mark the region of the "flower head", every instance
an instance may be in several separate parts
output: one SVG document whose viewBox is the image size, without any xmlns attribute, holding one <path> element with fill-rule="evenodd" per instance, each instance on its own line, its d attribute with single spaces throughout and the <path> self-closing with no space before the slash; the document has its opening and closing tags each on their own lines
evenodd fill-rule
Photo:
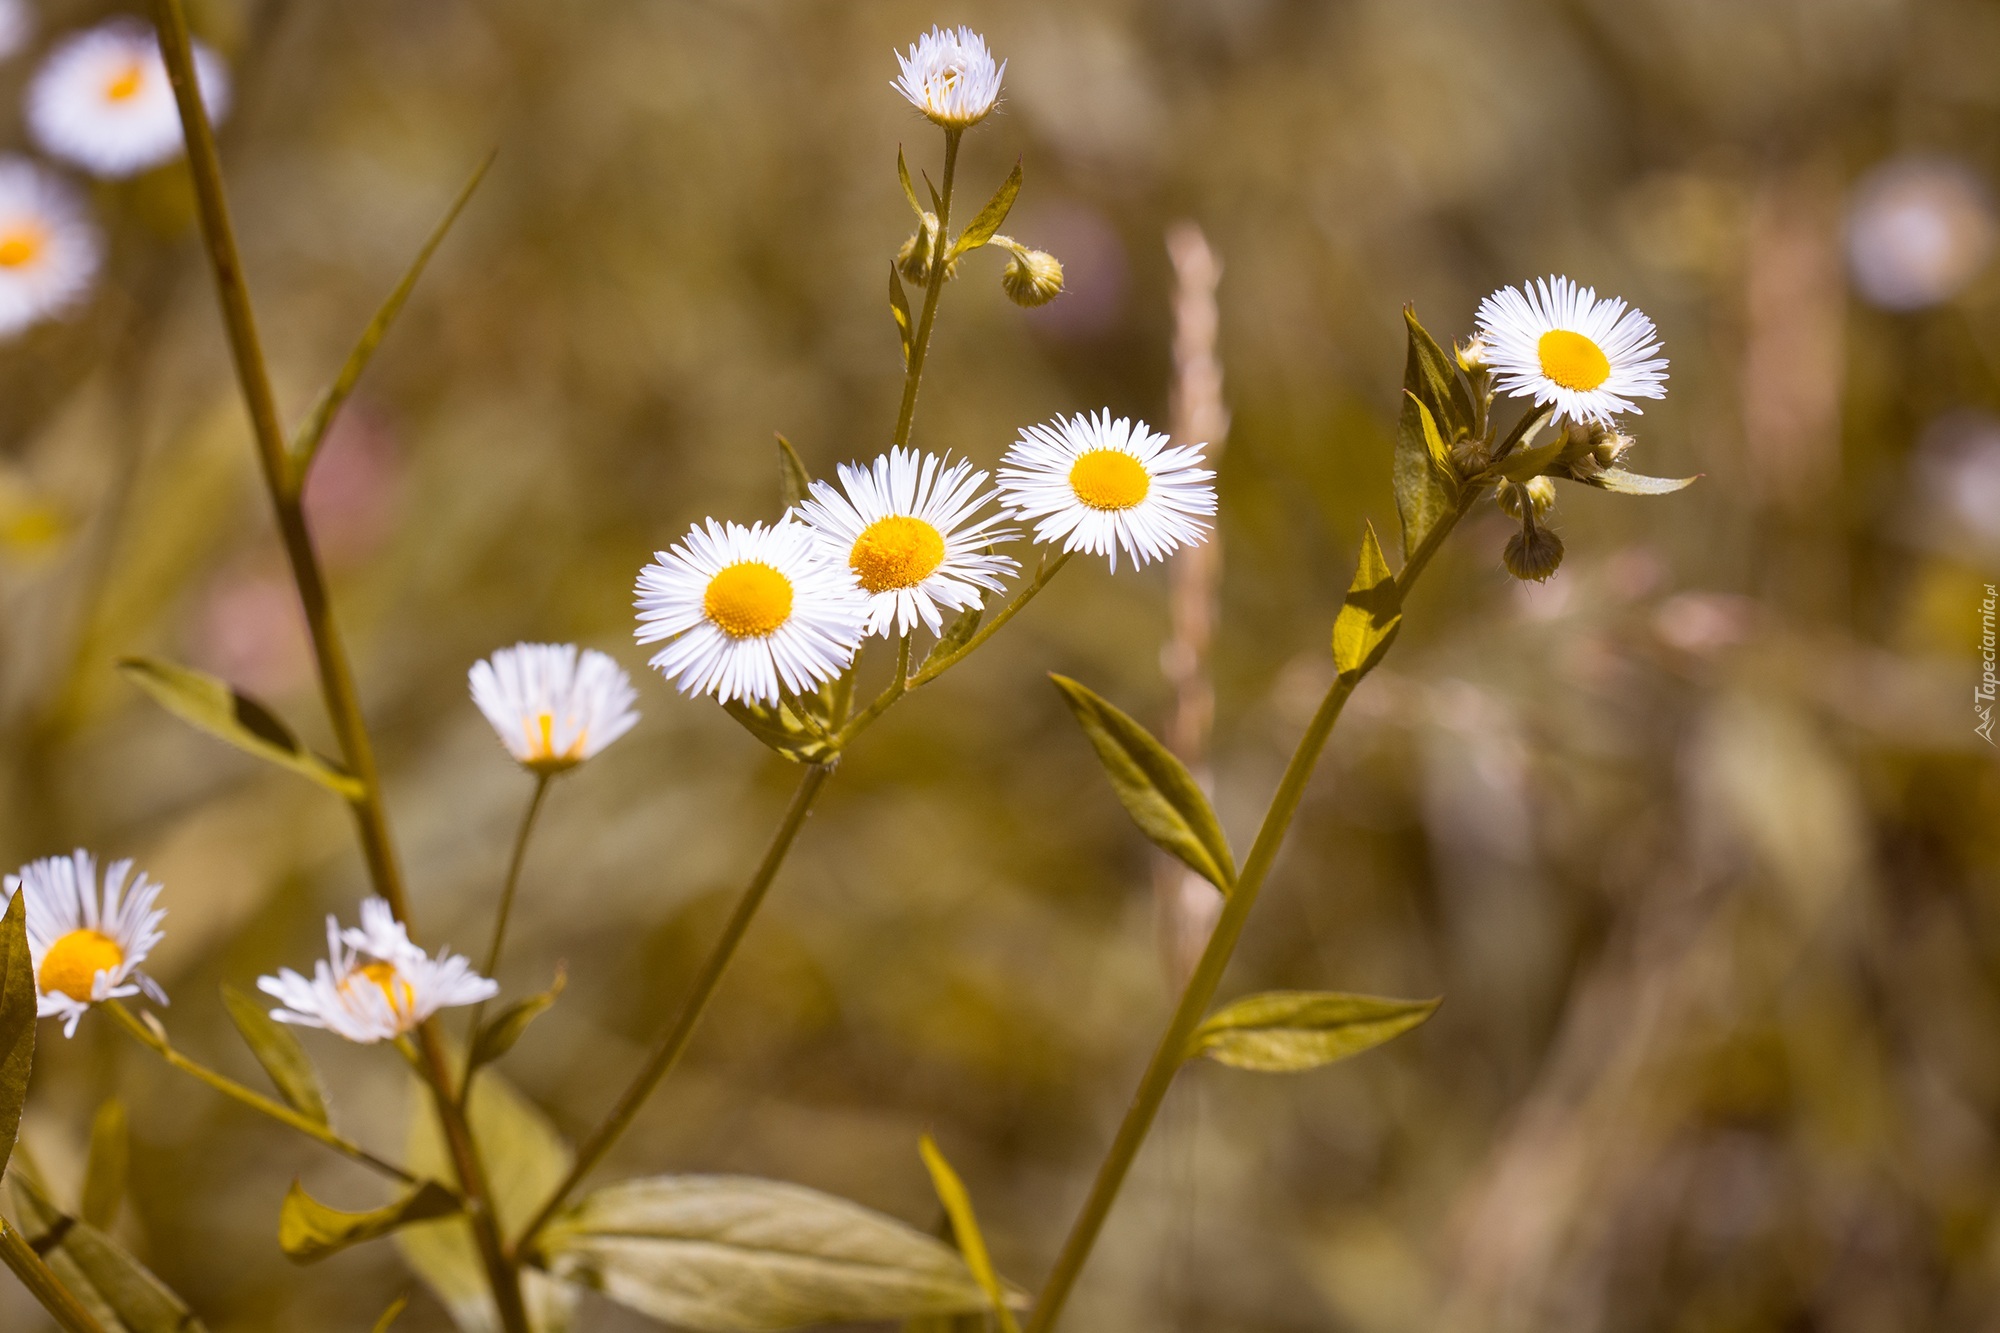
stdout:
<svg viewBox="0 0 2000 1333">
<path fill-rule="evenodd" d="M 942 609 L 958 611 L 982 602 L 981 589 L 998 591 L 1018 563 L 986 549 L 1016 534 L 997 528 L 1000 516 L 973 517 L 995 497 L 976 494 L 989 477 L 962 460 L 955 463 L 911 449 L 893 448 L 867 468 L 843 464 L 837 470 L 841 489 L 819 480 L 797 513 L 810 528 L 826 562 L 848 568 L 869 599 L 865 632 L 890 637 L 909 633 L 920 619 L 934 635 L 942 630 Z"/>
<path fill-rule="evenodd" d="M 101 177 L 125 177 L 173 159 L 183 148 L 183 136 L 177 106 L 153 28 L 132 19 L 114 19 L 67 38 L 53 50 L 34 77 L 27 94 L 27 118 L 35 139 L 49 152 Z M 192 48 L 197 78 L 210 119 L 218 120 L 227 112 L 229 83 L 225 67 L 212 50 L 197 41 Z"/>
<path fill-rule="evenodd" d="M 534 773 L 548 775 L 566 770 L 597 754 L 636 725 L 638 715 L 631 706 L 638 697 L 623 669 L 607 654 L 570 645 L 520 643 L 473 665 L 468 676 L 473 699 L 514 759 Z"/>
<path fill-rule="evenodd" d="M 777 703 L 784 692 L 804 693 L 837 676 L 851 661 L 864 634 L 869 602 L 848 568 L 821 558 L 810 529 L 794 520 L 748 527 L 709 519 L 640 572 L 637 585 L 638 642 L 669 641 L 649 662 L 686 694 L 707 693 L 726 703 L 737 700 Z"/>
<path fill-rule="evenodd" d="M 1064 539 L 1064 550 L 1107 555 L 1114 573 L 1121 547 L 1138 566 L 1164 557 L 1178 547 L 1201 542 L 1217 507 L 1212 472 L 1202 467 L 1201 446 L 1174 446 L 1166 435 L 1152 432 L 1144 422 L 1111 418 L 1107 409 L 1093 418 L 1081 415 L 1023 429 L 997 471 L 1005 510 L 1014 517 L 1036 520 L 1034 536 L 1040 543 Z"/>
<path fill-rule="evenodd" d="M 1514 397 L 1531 397 L 1537 405 L 1554 403 L 1560 416 L 1573 420 L 1609 423 L 1616 413 L 1641 411 L 1631 399 L 1664 397 L 1667 361 L 1656 356 L 1661 347 L 1651 320 L 1619 299 L 1597 300 L 1594 289 L 1580 288 L 1566 277 L 1554 276 L 1519 289 L 1508 286 L 1485 299 L 1476 313 L 1480 339 L 1486 343 L 1485 362 L 1495 372 L 1498 389 Z"/>
<path fill-rule="evenodd" d="M 433 959 L 412 942 L 384 899 L 371 898 L 361 903 L 361 928 L 342 930 L 336 917 L 327 918 L 328 959 L 317 961 L 310 979 L 288 968 L 258 979 L 258 988 L 282 1004 L 271 1015 L 279 1021 L 324 1029 L 355 1043 L 368 1044 L 399 1038 L 444 1008 L 483 1002 L 498 993 L 497 983 L 476 974 L 467 958 L 443 950 Z"/>
<path fill-rule="evenodd" d="M 74 193 L 56 176 L 24 158 L 0 156 L 0 337 L 10 336 L 73 305 L 88 290 L 99 266 L 102 248 L 97 228 Z"/>
<path fill-rule="evenodd" d="M 981 36 L 963 25 L 953 31 L 935 27 L 911 46 L 907 55 L 897 54 L 901 74 L 891 85 L 932 121 L 949 129 L 962 129 L 982 120 L 998 101 L 1006 61 L 996 62 Z"/>
<path fill-rule="evenodd" d="M 162 886 L 142 873 L 128 884 L 134 862 L 124 859 L 107 866 L 100 891 L 93 855 L 80 849 L 67 857 L 50 857 L 25 865 L 18 874 L 6 876 L 0 903 L 10 902 L 17 892 L 26 896 L 26 926 L 38 996 L 37 1015 L 63 1017 L 65 1036 L 73 1036 L 78 1022 L 93 1004 L 143 993 L 158 1003 L 167 1003 L 163 991 L 137 968 L 162 937 L 158 927 L 165 913 L 153 907 Z"/>
</svg>

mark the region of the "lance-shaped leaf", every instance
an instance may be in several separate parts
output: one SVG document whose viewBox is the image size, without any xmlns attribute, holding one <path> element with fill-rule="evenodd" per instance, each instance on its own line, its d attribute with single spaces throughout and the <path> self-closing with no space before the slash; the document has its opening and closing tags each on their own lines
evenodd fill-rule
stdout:
<svg viewBox="0 0 2000 1333">
<path fill-rule="evenodd" d="M 119 664 L 124 674 L 170 713 L 237 748 L 303 775 L 350 801 L 363 799 L 366 787 L 339 767 L 309 750 L 271 710 L 217 678 L 186 668 L 149 658 L 125 658 Z"/>
<path fill-rule="evenodd" d="M 511 1049 L 528 1026 L 554 1003 L 566 985 L 566 972 L 559 968 L 550 988 L 545 991 L 510 1004 L 482 1025 L 472 1044 L 468 1069 L 475 1069 L 498 1060 Z"/>
<path fill-rule="evenodd" d="M 1122 804 L 1142 831 L 1160 847 L 1227 893 L 1235 880 L 1235 864 L 1226 837 L 1207 800 L 1186 767 L 1136 721 L 1077 681 L 1055 674 L 1051 676 L 1095 750 Z"/>
<path fill-rule="evenodd" d="M 1648 496 L 1674 493 L 1693 484 L 1700 476 L 1681 478 L 1663 478 L 1634 473 L 1618 468 L 1611 468 L 1591 475 L 1579 475 L 1574 478 L 1584 484 L 1619 494 Z"/>
<path fill-rule="evenodd" d="M 1444 439 L 1432 410 L 1413 394 L 1408 394 L 1409 399 L 1415 402 L 1419 415 L 1419 422 L 1428 455 L 1447 493 L 1455 495 L 1457 479 L 1449 448 Z"/>
<path fill-rule="evenodd" d="M 1438 467 L 1432 437 L 1437 436 L 1439 445 L 1448 444 L 1441 433 L 1455 411 L 1450 393 L 1440 394 L 1436 387 L 1440 373 L 1455 376 L 1441 349 L 1416 320 L 1413 310 L 1405 308 L 1408 338 L 1402 407 L 1396 430 L 1392 474 L 1406 558 L 1420 546 L 1428 533 L 1455 508 L 1455 495 L 1446 470 Z"/>
<path fill-rule="evenodd" d="M 983 618 L 983 603 L 976 603 L 963 610 L 948 624 L 923 660 L 922 666 L 927 667 L 933 662 L 949 656 L 965 646 L 973 638 Z"/>
<path fill-rule="evenodd" d="M 7 904 L 4 916 L 0 916 L 0 1171 L 4 1171 L 16 1142 L 33 1063 L 38 996 L 26 926 L 26 894 L 17 891 Z"/>
<path fill-rule="evenodd" d="M 908 202 L 921 225 L 925 211 L 915 191 L 903 151 L 899 144 L 897 158 L 897 167 L 899 182 Z"/>
<path fill-rule="evenodd" d="M 313 1199 L 296 1179 L 282 1204 L 279 1226 L 279 1245 L 286 1255 L 299 1263 L 311 1263 L 358 1243 L 383 1237 L 408 1224 L 448 1216 L 460 1210 L 456 1195 L 433 1181 L 425 1180 L 384 1207 L 361 1212 L 338 1211 Z"/>
<path fill-rule="evenodd" d="M 206 1333 L 205 1326 L 178 1295 L 95 1225 L 61 1212 L 23 1170 L 14 1170 L 6 1177 L 18 1211 L 19 1229 L 61 1281 L 110 1333 Z"/>
<path fill-rule="evenodd" d="M 889 264 L 889 291 L 892 314 L 897 324 L 904 359 L 907 366 L 910 354 L 914 325 L 913 317 L 896 264 L 892 260 Z"/>
<path fill-rule="evenodd" d="M 1365 527 L 1357 570 L 1332 631 L 1332 650 L 1339 675 L 1355 679 L 1373 668 L 1390 645 L 1400 625 L 1400 590 L 1388 567 L 1371 523 Z"/>
<path fill-rule="evenodd" d="M 321 1124 L 329 1124 L 329 1114 L 322 1083 L 309 1055 L 294 1029 L 271 1018 L 264 1003 L 231 983 L 224 983 L 221 989 L 225 1007 L 234 1025 L 284 1101 L 298 1112 Z"/>
<path fill-rule="evenodd" d="M 1406 304 L 1403 310 L 1412 351 L 1416 354 L 1420 384 L 1405 386 L 1427 405 L 1450 440 L 1455 440 L 1472 431 L 1474 415 L 1470 391 L 1457 369 L 1456 360 L 1441 347 L 1416 318 L 1413 305 Z"/>
<path fill-rule="evenodd" d="M 788 511 L 809 497 L 811 477 L 793 445 L 781 432 L 776 435 L 780 480 L 780 497 L 783 510 Z"/>
<path fill-rule="evenodd" d="M 1018 1326 L 1010 1306 L 1023 1302 L 1008 1291 L 994 1268 L 969 1195 L 961 1179 L 927 1132 L 920 1139 L 920 1154 L 931 1177 L 935 1192 L 950 1218 L 954 1237 L 968 1269 L 987 1297 L 1004 1333 L 1017 1333 Z"/>
<path fill-rule="evenodd" d="M 1023 175 L 1021 164 L 1018 160 L 1011 173 L 980 212 L 962 232 L 951 248 L 950 258 L 955 258 L 988 243 L 1004 223 L 1020 191 Z"/>
<path fill-rule="evenodd" d="M 627 1181 L 595 1192 L 551 1225 L 539 1245 L 551 1272 L 667 1323 L 706 1333 L 761 1333 L 810 1325 L 974 1312 L 988 1309 L 988 1298 L 957 1253 L 944 1243 L 891 1218 L 837 1197 L 782 1182 L 734 1176 L 678 1176 Z"/>
<path fill-rule="evenodd" d="M 497 149 L 481 163 L 427 239 L 407 271 L 367 325 L 336 376 L 300 426 L 290 445 L 291 467 L 296 484 L 301 484 L 333 421 L 404 306 L 427 265 L 484 178 L 497 154 Z"/>
<path fill-rule="evenodd" d="M 1427 1020 L 1439 1005 L 1439 999 L 1415 1001 L 1323 992 L 1270 992 L 1236 1001 L 1207 1019 L 1192 1036 L 1188 1056 L 1202 1055 L 1235 1068 L 1271 1072 L 1286 1072 L 1309 1069 L 1344 1059 L 1379 1045 Z"/>
<path fill-rule="evenodd" d="M 127 1187 L 130 1153 L 129 1127 L 125 1110 L 119 1098 L 112 1097 L 102 1104 L 93 1119 L 80 1210 L 83 1219 L 102 1230 L 113 1226 Z"/>
</svg>

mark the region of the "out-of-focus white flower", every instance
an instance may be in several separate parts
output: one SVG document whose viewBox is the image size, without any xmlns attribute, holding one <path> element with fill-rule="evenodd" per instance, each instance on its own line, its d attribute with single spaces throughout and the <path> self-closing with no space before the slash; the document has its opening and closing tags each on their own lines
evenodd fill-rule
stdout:
<svg viewBox="0 0 2000 1333">
<path fill-rule="evenodd" d="M 1855 186 L 1847 220 L 1847 254 L 1857 289 L 1871 303 L 1893 310 L 1914 310 L 1940 304 L 1957 295 L 1983 270 L 1994 254 L 1997 231 L 1994 202 L 1988 189 L 1969 169 L 1953 160 L 1931 157 L 1899 158 L 1873 169 Z"/>
<path fill-rule="evenodd" d="M 1594 289 L 1582 288 L 1566 277 L 1555 276 L 1526 285 L 1525 289 L 1506 287 L 1483 300 L 1476 314 L 1480 337 L 1487 345 L 1485 364 L 1495 373 L 1497 388 L 1511 396 L 1532 398 L 1537 405 L 1554 403 L 1560 416 L 1579 422 L 1598 421 L 1609 425 L 1616 414 L 1641 411 L 1631 399 L 1664 397 L 1667 361 L 1655 355 L 1661 350 L 1653 323 L 1640 311 L 1615 298 L 1597 300 Z"/>
<path fill-rule="evenodd" d="M 34 30 L 33 15 L 25 0 L 0 0 L 0 59 L 6 59 L 16 54 L 25 47 Z"/>
<path fill-rule="evenodd" d="M 16 874 L 6 876 L 0 906 L 10 902 L 17 891 L 26 895 L 26 926 L 38 995 L 37 1015 L 62 1017 L 66 1036 L 73 1036 L 78 1022 L 93 1004 L 142 993 L 162 1005 L 167 999 L 158 986 L 136 968 L 163 937 L 158 927 L 165 914 L 153 906 L 162 887 L 142 873 L 131 881 L 132 860 L 119 860 L 106 868 L 100 892 L 94 857 L 80 848 L 68 857 L 50 857 L 27 864 Z"/>
<path fill-rule="evenodd" d="M 175 100 L 153 28 L 132 19 L 115 19 L 67 38 L 53 50 L 34 77 L 27 92 L 27 118 L 34 137 L 46 151 L 101 177 L 125 177 L 170 160 L 182 151 L 184 139 Z M 230 88 L 225 65 L 211 49 L 198 41 L 192 46 L 197 79 L 210 120 L 219 122 L 227 112 Z"/>
<path fill-rule="evenodd" d="M 725 703 L 738 700 L 778 703 L 784 692 L 802 694 L 839 675 L 852 660 L 863 636 L 870 603 L 849 569 L 821 558 L 810 528 L 788 518 L 772 526 L 723 523 L 711 518 L 642 570 L 637 581 L 638 642 L 669 641 L 649 662 L 686 694 L 706 693 Z"/>
<path fill-rule="evenodd" d="M 412 942 L 384 899 L 370 898 L 361 904 L 361 928 L 342 930 L 336 917 L 327 918 L 328 959 L 317 961 L 310 979 L 288 968 L 258 979 L 258 988 L 282 1004 L 271 1015 L 279 1021 L 323 1029 L 362 1045 L 401 1037 L 444 1008 L 480 1003 L 498 994 L 497 983 L 479 976 L 465 957 L 444 951 L 431 958 Z"/>
<path fill-rule="evenodd" d="M 74 192 L 52 173 L 21 157 L 0 157 L 0 337 L 10 336 L 75 304 L 88 291 L 99 267 L 102 247 L 97 227 Z"/>
<path fill-rule="evenodd" d="M 961 25 L 953 31 L 935 27 L 911 46 L 907 55 L 897 54 L 901 74 L 891 85 L 932 121 L 947 128 L 962 129 L 978 122 L 991 112 L 999 97 L 1006 61 L 996 63 L 982 36 Z"/>
<path fill-rule="evenodd" d="M 545 775 L 561 772 L 591 758 L 632 728 L 639 719 L 632 706 L 637 696 L 625 671 L 608 655 L 595 650 L 580 651 L 575 644 L 518 644 L 472 666 L 469 677 L 472 698 L 512 756 L 528 770 Z"/>
<path fill-rule="evenodd" d="M 1081 415 L 1023 429 L 998 470 L 999 486 L 1007 513 L 1034 522 L 1037 542 L 1064 541 L 1064 550 L 1106 555 L 1115 573 L 1121 547 L 1137 566 L 1203 540 L 1217 505 L 1212 471 L 1202 467 L 1201 446 L 1173 446 L 1166 435 L 1152 432 L 1145 422 L 1111 418 L 1107 408 L 1094 418 Z"/>
<path fill-rule="evenodd" d="M 894 448 L 867 468 L 842 464 L 837 470 L 841 489 L 817 480 L 798 514 L 813 531 L 826 561 L 848 567 L 869 598 L 866 632 L 891 637 L 910 632 L 920 619 L 935 634 L 942 628 L 942 608 L 955 611 L 980 604 L 983 589 L 998 591 L 1018 563 L 986 549 L 1017 534 L 997 527 L 1001 516 L 973 517 L 995 497 L 977 493 L 989 477 L 964 460 L 954 463 L 912 449 Z"/>
</svg>

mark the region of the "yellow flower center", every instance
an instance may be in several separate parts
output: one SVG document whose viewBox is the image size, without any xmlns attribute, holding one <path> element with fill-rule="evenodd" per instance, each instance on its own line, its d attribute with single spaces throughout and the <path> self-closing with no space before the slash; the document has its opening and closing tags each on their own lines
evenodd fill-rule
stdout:
<svg viewBox="0 0 2000 1333">
<path fill-rule="evenodd" d="M 945 555 L 944 538 L 932 524 L 912 516 L 894 515 L 876 521 L 864 530 L 853 546 L 849 561 L 862 586 L 871 594 L 917 586 L 938 567 Z"/>
<path fill-rule="evenodd" d="M 355 970 L 342 983 L 343 990 L 351 987 L 358 981 L 366 981 L 376 986 L 387 1000 L 393 1012 L 402 1018 L 413 1014 L 415 999 L 414 990 L 410 983 L 402 977 L 394 965 L 383 961 L 372 961 Z"/>
<path fill-rule="evenodd" d="M 31 264 L 39 257 L 48 240 L 44 229 L 32 224 L 20 224 L 13 229 L 0 234 L 0 268 L 17 269 Z"/>
<path fill-rule="evenodd" d="M 105 85 L 104 94 L 107 100 L 113 102 L 125 102 L 139 93 L 145 78 L 144 65 L 135 60 L 127 64 Z"/>
<path fill-rule="evenodd" d="M 1101 510 L 1122 510 L 1131 508 L 1145 499 L 1150 489 L 1150 477 L 1138 459 L 1123 451 L 1110 449 L 1096 449 L 1078 456 L 1070 471 L 1069 480 L 1074 494 L 1084 505 Z"/>
<path fill-rule="evenodd" d="M 96 930 L 86 928 L 69 932 L 54 942 L 45 956 L 38 977 L 40 988 L 46 994 L 60 993 L 86 1004 L 92 1000 L 94 980 L 98 972 L 115 970 L 124 960 L 124 952 L 116 941 Z"/>
<path fill-rule="evenodd" d="M 1543 334 L 1538 343 L 1538 355 L 1544 376 L 1563 387 L 1575 391 L 1595 390 L 1609 377 L 1611 368 L 1607 356 L 1591 339 L 1573 331 L 1558 329 Z"/>
<path fill-rule="evenodd" d="M 710 580 L 702 601 L 705 618 L 735 639 L 765 637 L 784 625 L 791 615 L 794 591 L 789 580 L 771 565 L 758 561 L 742 561 L 724 568 Z"/>
<path fill-rule="evenodd" d="M 543 712 L 537 715 L 527 733 L 528 756 L 525 762 L 527 766 L 539 772 L 559 771 L 580 762 L 587 736 L 587 730 L 580 731 L 568 750 L 561 754 L 556 753 L 553 741 L 554 716 L 550 713 Z"/>
</svg>

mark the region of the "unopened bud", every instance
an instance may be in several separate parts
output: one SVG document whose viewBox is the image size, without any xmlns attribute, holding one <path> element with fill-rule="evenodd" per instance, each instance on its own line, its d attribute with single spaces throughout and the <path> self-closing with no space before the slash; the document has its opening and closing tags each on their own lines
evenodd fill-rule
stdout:
<svg viewBox="0 0 2000 1333">
<path fill-rule="evenodd" d="M 1002 281 L 1007 296 L 1016 304 L 1025 307 L 1036 307 L 1046 304 L 1064 291 L 1064 273 L 1060 260 L 1043 250 L 1015 250 L 1003 272 Z"/>
<path fill-rule="evenodd" d="M 1563 543 L 1554 532 L 1530 521 L 1508 541 L 1502 558 L 1511 575 L 1525 581 L 1545 582 L 1559 568 L 1564 552 Z"/>
<path fill-rule="evenodd" d="M 925 212 L 918 230 L 903 243 L 896 256 L 896 265 L 903 278 L 915 286 L 923 287 L 929 285 L 931 258 L 937 247 L 939 224 L 935 213 Z M 957 264 L 955 259 L 946 264 L 945 276 L 948 281 L 956 276 Z"/>
<path fill-rule="evenodd" d="M 1502 481 L 1496 490 L 1496 497 L 1501 508 L 1508 516 L 1517 519 L 1521 518 L 1524 499 L 1532 507 L 1533 516 L 1538 520 L 1547 514 L 1556 501 L 1556 490 L 1553 480 L 1546 476 L 1537 476 L 1524 483 Z"/>
<path fill-rule="evenodd" d="M 1605 430 L 1595 438 L 1592 448 L 1592 459 L 1599 468 L 1611 468 L 1631 448 L 1634 442 L 1631 437 L 1615 430 Z"/>
<path fill-rule="evenodd" d="M 1485 339 L 1479 336 L 1475 336 L 1464 344 L 1456 347 L 1455 353 L 1459 368 L 1469 374 L 1487 368 L 1490 349 Z"/>
</svg>

